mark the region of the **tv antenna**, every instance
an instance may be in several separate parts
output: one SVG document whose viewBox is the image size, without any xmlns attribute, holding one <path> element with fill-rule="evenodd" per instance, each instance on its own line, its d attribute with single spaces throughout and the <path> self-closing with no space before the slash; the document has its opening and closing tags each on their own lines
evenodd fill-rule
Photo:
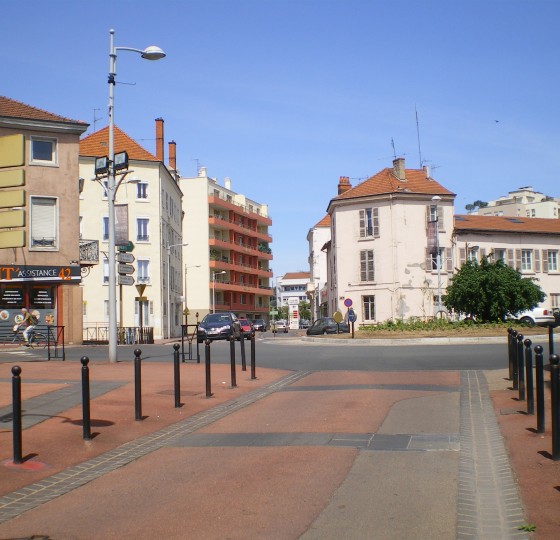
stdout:
<svg viewBox="0 0 560 540">
<path fill-rule="evenodd" d="M 396 153 L 395 146 L 393 138 L 391 138 L 391 143 L 393 151 L 393 158 L 396 159 Z"/>
<path fill-rule="evenodd" d="M 100 119 L 101 121 L 101 117 L 96 117 L 96 111 L 101 111 L 101 109 L 99 108 L 94 108 L 93 111 L 93 132 L 97 131 L 96 130 L 96 124 Z"/>
<path fill-rule="evenodd" d="M 418 150 L 419 154 L 419 165 L 421 169 L 423 167 L 423 163 L 421 151 L 420 134 L 419 125 L 418 114 L 417 109 L 415 104 L 416 127 L 417 131 Z"/>
</svg>

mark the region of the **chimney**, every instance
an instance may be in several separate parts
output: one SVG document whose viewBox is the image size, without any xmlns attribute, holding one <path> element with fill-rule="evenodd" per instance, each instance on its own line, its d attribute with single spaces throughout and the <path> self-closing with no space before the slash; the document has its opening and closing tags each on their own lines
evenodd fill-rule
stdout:
<svg viewBox="0 0 560 540">
<path fill-rule="evenodd" d="M 226 189 L 231 190 L 231 179 L 229 177 L 225 177 L 224 182 L 224 186 Z"/>
<path fill-rule="evenodd" d="M 427 180 L 428 179 L 429 181 L 430 177 L 430 171 L 429 166 L 425 165 L 424 164 L 423 169 Z"/>
<path fill-rule="evenodd" d="M 398 180 L 402 181 L 406 181 L 405 172 L 405 159 L 403 158 L 397 158 L 393 160 L 394 173 Z"/>
<path fill-rule="evenodd" d="M 159 161 L 164 162 L 164 121 L 162 118 L 158 118 L 155 120 L 156 124 L 156 157 Z"/>
<path fill-rule="evenodd" d="M 168 145 L 169 155 L 169 167 L 172 171 L 176 171 L 177 170 L 176 161 L 176 145 L 175 141 L 170 141 Z"/>
<path fill-rule="evenodd" d="M 352 186 L 349 181 L 349 177 L 341 176 L 339 177 L 338 190 L 338 195 L 340 195 L 346 192 L 352 188 Z"/>
<path fill-rule="evenodd" d="M 206 177 L 207 175 L 207 168 L 205 167 L 200 167 L 198 170 L 198 177 Z"/>
</svg>

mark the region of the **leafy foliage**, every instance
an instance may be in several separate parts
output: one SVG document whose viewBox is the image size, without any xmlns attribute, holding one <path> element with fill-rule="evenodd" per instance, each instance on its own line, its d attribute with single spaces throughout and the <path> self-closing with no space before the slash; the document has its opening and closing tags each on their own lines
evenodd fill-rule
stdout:
<svg viewBox="0 0 560 540">
<path fill-rule="evenodd" d="M 532 309 L 545 299 L 545 294 L 537 284 L 530 278 L 523 278 L 519 271 L 508 266 L 501 259 L 491 263 L 487 257 L 483 257 L 480 263 L 473 261 L 466 261 L 452 278 L 443 299 L 447 308 L 476 317 L 481 322 L 503 321 L 509 312 L 514 315 L 522 311 Z"/>
</svg>

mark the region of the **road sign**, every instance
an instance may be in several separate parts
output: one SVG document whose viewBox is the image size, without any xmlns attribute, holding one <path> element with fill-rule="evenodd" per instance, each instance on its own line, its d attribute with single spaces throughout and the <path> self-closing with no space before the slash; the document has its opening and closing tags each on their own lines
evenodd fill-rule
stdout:
<svg viewBox="0 0 560 540">
<path fill-rule="evenodd" d="M 343 319 L 343 315 L 339 311 L 335 311 L 333 315 L 333 319 L 334 319 L 336 323 L 341 323 Z"/>
<path fill-rule="evenodd" d="M 146 284 L 138 284 L 137 283 L 136 288 L 140 296 L 142 296 L 144 291 L 146 287 Z"/>
<path fill-rule="evenodd" d="M 147 302 L 147 297 L 141 296 L 137 297 L 135 297 L 135 301 L 140 302 Z"/>
<path fill-rule="evenodd" d="M 122 264 L 118 264 L 118 273 L 122 275 L 131 274 L 135 272 L 135 267 L 129 264 L 124 264 L 120 263 Z"/>
<path fill-rule="evenodd" d="M 121 285 L 133 285 L 135 280 L 132 276 L 126 275 L 119 275 L 118 278 L 118 284 Z"/>
<path fill-rule="evenodd" d="M 348 320 L 350 323 L 354 323 L 356 321 L 357 317 L 355 312 L 351 307 L 348 311 Z"/>
<path fill-rule="evenodd" d="M 271 310 L 270 312 L 270 316 L 271 315 L 273 316 L 278 314 L 278 311 L 276 310 Z"/>
<path fill-rule="evenodd" d="M 350 298 L 346 298 L 344 301 L 345 308 L 346 307 L 351 307 L 353 303 L 351 299 Z"/>
<path fill-rule="evenodd" d="M 120 244 L 116 246 L 119 252 L 132 252 L 134 248 L 134 245 L 132 241 L 129 241 L 125 244 Z"/>
<path fill-rule="evenodd" d="M 123 252 L 119 252 L 117 255 L 117 262 L 122 263 L 132 263 L 135 261 L 135 257 L 131 253 Z"/>
</svg>

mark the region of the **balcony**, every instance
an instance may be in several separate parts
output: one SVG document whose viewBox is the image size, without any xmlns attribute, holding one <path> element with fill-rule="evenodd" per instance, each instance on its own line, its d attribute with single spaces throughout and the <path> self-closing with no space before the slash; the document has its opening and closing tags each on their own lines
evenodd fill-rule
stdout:
<svg viewBox="0 0 560 540">
<path fill-rule="evenodd" d="M 255 294 L 263 296 L 272 296 L 273 294 L 272 288 L 268 286 L 264 286 L 256 284 L 251 284 L 240 282 L 219 281 L 217 279 L 214 283 L 210 282 L 209 285 L 211 291 L 214 286 L 216 291 L 225 291 L 246 293 L 251 294 Z"/>
<path fill-rule="evenodd" d="M 222 197 L 215 194 L 210 194 L 208 200 L 209 204 L 216 207 L 240 213 L 258 221 L 260 223 L 267 225 L 272 225 L 272 220 L 268 217 L 262 215 L 254 210 L 252 212 L 248 205 L 242 205 L 239 203 L 233 201 L 229 201 Z"/>
<path fill-rule="evenodd" d="M 217 230 L 223 230 L 227 231 L 231 230 L 247 236 L 252 237 L 265 242 L 272 242 L 272 236 L 265 232 L 260 231 L 255 227 L 248 226 L 238 221 L 229 219 L 217 214 L 209 215 L 209 224 Z"/>
<path fill-rule="evenodd" d="M 81 266 L 91 266 L 99 264 L 99 240 L 86 240 L 80 239 L 79 250 L 79 261 Z"/>
<path fill-rule="evenodd" d="M 257 247 L 248 244 L 239 240 L 232 242 L 227 239 L 210 235 L 209 242 L 210 247 L 216 247 L 228 250 L 232 250 L 243 253 L 256 256 L 261 259 L 271 260 L 273 258 L 271 249 L 261 244 Z"/>
</svg>

